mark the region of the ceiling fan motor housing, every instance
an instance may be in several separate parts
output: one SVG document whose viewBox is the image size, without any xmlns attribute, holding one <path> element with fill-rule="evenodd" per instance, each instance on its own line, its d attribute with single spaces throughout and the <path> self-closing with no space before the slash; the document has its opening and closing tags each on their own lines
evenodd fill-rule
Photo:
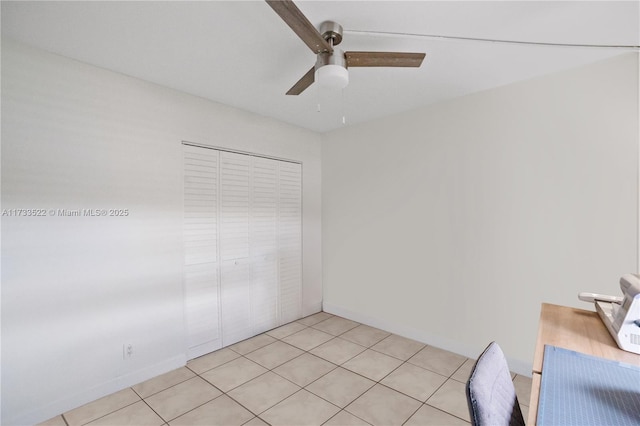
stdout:
<svg viewBox="0 0 640 426">
<path fill-rule="evenodd" d="M 340 44 L 342 40 L 343 28 L 341 25 L 333 21 L 324 21 L 320 26 L 320 32 L 323 38 L 329 42 L 333 46 Z"/>
</svg>

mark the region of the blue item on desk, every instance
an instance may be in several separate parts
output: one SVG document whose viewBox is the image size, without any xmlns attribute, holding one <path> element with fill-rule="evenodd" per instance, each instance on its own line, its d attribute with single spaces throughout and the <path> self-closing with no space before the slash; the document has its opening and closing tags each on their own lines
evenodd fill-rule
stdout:
<svg viewBox="0 0 640 426">
<path fill-rule="evenodd" d="M 545 344 L 537 419 L 537 425 L 640 425 L 640 367 L 615 361 L 604 359 Z"/>
</svg>

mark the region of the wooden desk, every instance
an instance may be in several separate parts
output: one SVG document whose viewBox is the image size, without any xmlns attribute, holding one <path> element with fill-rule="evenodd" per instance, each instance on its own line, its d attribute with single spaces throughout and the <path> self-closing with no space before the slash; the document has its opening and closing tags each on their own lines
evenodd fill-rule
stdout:
<svg viewBox="0 0 640 426">
<path fill-rule="evenodd" d="M 623 362 L 634 365 L 640 366 L 640 355 L 621 350 L 604 325 L 597 312 L 545 303 L 541 308 L 537 340 L 534 357 L 531 395 L 527 425 L 536 425 L 537 411 L 542 370 L 544 366 L 543 357 L 545 344 L 559 347 L 599 357 Z"/>
</svg>

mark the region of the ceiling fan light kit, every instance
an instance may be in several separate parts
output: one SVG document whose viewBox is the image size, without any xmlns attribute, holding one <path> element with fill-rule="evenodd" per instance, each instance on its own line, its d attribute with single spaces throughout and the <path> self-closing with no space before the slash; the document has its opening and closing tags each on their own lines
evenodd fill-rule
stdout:
<svg viewBox="0 0 640 426">
<path fill-rule="evenodd" d="M 349 83 L 348 66 L 363 67 L 420 67 L 425 56 L 425 53 L 385 52 L 345 52 L 335 46 L 341 43 L 343 31 L 341 24 L 331 21 L 322 22 L 319 32 L 291 0 L 265 0 L 269 5 L 317 56 L 316 64 L 285 93 L 289 95 L 298 95 L 317 80 L 320 86 L 343 89 Z"/>
<path fill-rule="evenodd" d="M 348 84 L 349 78 L 347 69 L 339 65 L 328 64 L 319 68 L 315 71 L 315 79 L 321 86 L 336 89 L 344 89 Z"/>
<path fill-rule="evenodd" d="M 334 48 L 333 54 L 324 53 L 318 54 L 318 59 L 315 68 L 315 81 L 317 81 L 319 85 L 330 88 L 339 89 L 345 88 L 349 82 L 349 76 L 346 64 L 346 59 L 344 53 L 341 49 Z"/>
</svg>

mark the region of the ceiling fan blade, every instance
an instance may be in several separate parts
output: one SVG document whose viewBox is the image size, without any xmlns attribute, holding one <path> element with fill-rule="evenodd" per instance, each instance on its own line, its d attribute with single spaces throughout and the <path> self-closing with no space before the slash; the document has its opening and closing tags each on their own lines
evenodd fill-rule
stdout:
<svg viewBox="0 0 640 426">
<path fill-rule="evenodd" d="M 301 93 L 312 84 L 314 83 L 315 79 L 315 67 L 312 67 L 307 73 L 286 92 L 286 95 L 298 95 Z"/>
<path fill-rule="evenodd" d="M 356 52 L 345 52 L 345 55 L 348 67 L 420 67 L 425 56 L 425 53 L 388 52 L 368 52 L 358 51 Z"/>
<path fill-rule="evenodd" d="M 265 0 L 269 5 L 314 53 L 329 52 L 333 51 L 331 45 L 327 42 L 313 25 L 291 0 Z"/>
</svg>

